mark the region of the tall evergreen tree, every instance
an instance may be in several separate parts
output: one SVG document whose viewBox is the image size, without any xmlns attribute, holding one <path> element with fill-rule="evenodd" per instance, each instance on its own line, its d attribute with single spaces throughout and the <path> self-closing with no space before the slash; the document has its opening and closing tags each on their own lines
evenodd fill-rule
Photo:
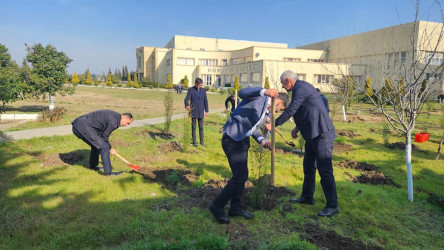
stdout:
<svg viewBox="0 0 444 250">
<path fill-rule="evenodd" d="M 87 70 L 86 79 L 85 83 L 90 85 L 94 84 L 93 83 L 89 69 L 89 67 Z"/>
<path fill-rule="evenodd" d="M 71 80 L 71 83 L 76 84 L 78 84 L 80 81 L 78 77 L 76 72 L 75 71 Z"/>
</svg>

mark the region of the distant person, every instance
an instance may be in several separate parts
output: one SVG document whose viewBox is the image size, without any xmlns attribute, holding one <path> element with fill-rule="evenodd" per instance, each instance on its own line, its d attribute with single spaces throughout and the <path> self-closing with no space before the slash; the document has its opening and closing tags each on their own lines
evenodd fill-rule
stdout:
<svg viewBox="0 0 444 250">
<path fill-rule="evenodd" d="M 202 146 L 206 147 L 206 144 L 204 142 L 204 130 L 203 126 L 204 124 L 203 120 L 204 116 L 208 116 L 209 110 L 208 105 L 208 101 L 206 92 L 205 88 L 202 88 L 203 82 L 202 78 L 196 78 L 194 87 L 188 89 L 187 95 L 184 101 L 185 107 L 189 112 L 191 109 L 192 123 L 192 134 L 193 146 L 197 147 L 198 145 L 196 141 L 196 121 L 198 122 L 200 143 Z"/>
<path fill-rule="evenodd" d="M 293 138 L 296 138 L 299 130 L 305 140 L 305 152 L 303 162 L 304 179 L 301 198 L 291 199 L 290 202 L 301 204 L 314 204 L 313 194 L 314 195 L 316 179 L 316 170 L 315 163 L 317 163 L 317 168 L 321 178 L 320 182 L 327 202 L 323 210 L 318 213 L 318 216 L 332 216 L 339 212 L 337 200 L 337 192 L 332 163 L 332 154 L 335 135 L 335 128 L 328 114 L 326 107 L 317 91 L 310 83 L 299 80 L 294 72 L 287 70 L 281 74 L 280 79 L 283 88 L 292 93 L 291 103 L 280 116 L 276 119 L 275 123 L 276 127 L 282 125 L 293 115 L 296 126 L 291 133 Z"/>
<path fill-rule="evenodd" d="M 176 92 L 177 94 L 181 94 L 183 90 L 183 85 L 180 83 L 176 85 Z"/>
<path fill-rule="evenodd" d="M 330 112 L 329 107 L 329 103 L 328 98 L 324 96 L 321 92 L 319 88 L 316 88 L 317 92 L 319 93 L 326 108 L 328 113 Z"/>
<path fill-rule="evenodd" d="M 231 108 L 230 112 L 233 112 L 235 109 L 235 99 L 236 101 L 235 93 L 232 93 L 225 101 L 225 109 L 228 110 L 229 110 L 228 106 L 229 102 L 231 104 Z M 239 99 L 238 97 L 237 103 L 239 104 Z"/>
<path fill-rule="evenodd" d="M 248 152 L 250 145 L 250 135 L 261 145 L 267 148 L 271 148 L 271 141 L 267 139 L 259 133 L 259 129 L 265 121 L 267 117 L 270 117 L 271 105 L 271 97 L 276 97 L 276 112 L 283 110 L 288 102 L 288 95 L 284 93 L 279 93 L 274 89 L 265 89 L 258 87 L 253 88 L 246 88 L 239 91 L 239 97 L 243 100 L 234 111 L 223 127 L 222 147 L 227 157 L 233 176 L 226 185 L 209 206 L 210 211 L 219 223 L 229 223 L 229 219 L 224 210 L 225 205 L 231 200 L 230 208 L 228 214 L 230 216 L 239 216 L 248 219 L 254 218 L 253 214 L 242 209 L 241 204 L 245 183 L 248 178 Z"/>
<path fill-rule="evenodd" d="M 120 114 L 111 110 L 99 110 L 81 116 L 75 119 L 72 123 L 72 130 L 75 135 L 89 145 L 91 148 L 89 163 L 89 168 L 93 170 L 99 170 L 98 163 L 100 153 L 104 171 L 106 176 L 116 176 L 121 174 L 123 172 L 112 172 L 112 168 L 110 160 L 110 154 L 114 154 L 117 152 L 110 146 L 109 137 L 112 132 L 118 128 L 121 127 L 127 126 L 133 122 L 133 114 L 127 113 Z"/>
<path fill-rule="evenodd" d="M 249 84 L 248 87 L 251 88 L 252 86 L 252 84 Z"/>
</svg>

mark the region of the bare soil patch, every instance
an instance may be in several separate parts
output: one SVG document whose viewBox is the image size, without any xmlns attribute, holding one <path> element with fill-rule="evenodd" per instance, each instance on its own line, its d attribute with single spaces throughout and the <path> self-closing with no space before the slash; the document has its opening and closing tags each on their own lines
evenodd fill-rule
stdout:
<svg viewBox="0 0 444 250">
<path fill-rule="evenodd" d="M 344 143 L 339 142 L 335 142 L 333 146 L 333 153 L 336 154 L 340 154 L 348 152 L 352 150 L 351 147 L 351 145 Z"/>
<path fill-rule="evenodd" d="M 384 249 L 377 246 L 366 246 L 362 241 L 358 240 L 353 240 L 352 238 L 339 235 L 335 231 L 331 230 L 326 230 L 321 228 L 317 225 L 307 223 L 301 231 L 303 231 L 302 236 L 303 238 L 321 248 L 330 249 L 364 249 Z"/>
<path fill-rule="evenodd" d="M 110 144 L 115 147 L 115 146 L 120 147 L 127 147 L 131 145 L 132 145 L 132 143 L 119 140 L 110 140 Z"/>
<path fill-rule="evenodd" d="M 359 122 L 366 122 L 375 123 L 380 122 L 382 121 L 382 117 L 374 115 L 364 115 L 348 114 L 347 112 L 347 121 L 345 121 L 350 123 Z M 342 115 L 341 113 L 341 115 L 337 115 L 332 119 L 335 121 L 344 121 Z"/>
<path fill-rule="evenodd" d="M 68 165 L 64 162 L 63 162 L 59 156 L 59 154 L 50 154 L 52 155 L 46 154 L 40 154 L 33 156 L 36 157 L 40 162 L 40 166 L 47 167 L 63 166 Z"/>
<path fill-rule="evenodd" d="M 163 143 L 159 145 L 158 146 L 159 151 L 163 153 L 177 151 L 183 151 L 183 149 L 182 144 L 176 141 L 170 141 L 172 142 Z"/>
<path fill-rule="evenodd" d="M 362 175 L 355 177 L 346 171 L 345 173 L 353 182 L 358 183 L 362 183 L 374 185 L 386 185 L 397 186 L 391 179 L 385 176 L 383 172 L 378 172 L 376 166 L 365 162 L 357 162 L 352 159 L 348 160 L 342 161 L 334 165 L 339 168 L 345 168 L 359 170 Z"/>
<path fill-rule="evenodd" d="M 405 150 L 405 143 L 401 142 L 395 142 L 397 143 L 392 143 L 387 145 L 386 147 L 390 149 L 394 149 Z M 413 144 L 412 145 L 412 150 L 415 151 L 419 152 L 421 151 L 417 145 Z"/>
<path fill-rule="evenodd" d="M 146 130 L 140 131 L 142 132 L 137 133 L 137 135 L 145 137 L 151 137 L 153 139 L 161 138 L 162 139 L 166 139 L 166 140 L 174 138 L 174 137 L 175 136 L 170 133 L 158 132 Z"/>
<path fill-rule="evenodd" d="M 352 130 L 336 130 L 336 135 L 339 136 L 343 136 L 347 137 L 352 138 L 359 136 L 361 136 L 361 134 L 356 133 Z"/>
</svg>

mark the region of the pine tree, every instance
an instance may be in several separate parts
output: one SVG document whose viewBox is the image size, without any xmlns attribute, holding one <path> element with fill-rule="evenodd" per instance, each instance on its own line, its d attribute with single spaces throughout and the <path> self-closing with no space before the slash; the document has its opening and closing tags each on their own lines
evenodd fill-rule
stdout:
<svg viewBox="0 0 444 250">
<path fill-rule="evenodd" d="M 131 80 L 131 76 L 128 72 L 127 77 L 127 86 L 131 86 L 132 84 Z"/>
<path fill-rule="evenodd" d="M 80 83 L 80 81 L 78 77 L 76 72 L 74 72 L 71 82 L 71 83 L 76 84 Z"/>
<path fill-rule="evenodd" d="M 111 72 L 109 70 L 107 77 L 106 83 L 108 86 L 112 86 L 113 83 L 112 80 Z"/>
<path fill-rule="evenodd" d="M 138 82 L 136 73 L 134 73 L 134 78 L 133 87 L 135 88 L 139 88 L 140 87 Z"/>
<path fill-rule="evenodd" d="M 183 80 L 183 83 L 184 89 L 188 89 L 189 87 L 189 81 L 187 76 L 186 74 Z"/>
<path fill-rule="evenodd" d="M 171 82 L 171 74 L 168 74 L 167 77 L 167 82 L 165 88 L 168 89 L 172 89 L 173 87 L 172 83 Z"/>
<path fill-rule="evenodd" d="M 239 84 L 239 79 L 237 75 L 235 75 L 234 88 L 236 91 L 239 91 L 239 87 L 240 89 Z"/>
<path fill-rule="evenodd" d="M 270 89 L 270 87 L 269 78 L 267 77 L 266 76 L 265 81 L 264 88 L 266 89 Z"/>
<path fill-rule="evenodd" d="M 369 76 L 366 80 L 365 89 L 366 94 L 370 97 L 374 96 L 373 95 L 373 92 L 371 88 L 371 79 Z"/>
<path fill-rule="evenodd" d="M 90 85 L 94 83 L 93 82 L 91 78 L 91 75 L 89 69 L 87 69 L 87 73 L 86 74 L 87 78 L 85 82 L 85 83 Z"/>
</svg>

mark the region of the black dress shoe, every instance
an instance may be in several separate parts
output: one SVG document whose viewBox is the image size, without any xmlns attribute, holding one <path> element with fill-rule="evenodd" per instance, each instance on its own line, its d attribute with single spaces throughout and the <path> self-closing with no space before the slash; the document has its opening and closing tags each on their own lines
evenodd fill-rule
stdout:
<svg viewBox="0 0 444 250">
<path fill-rule="evenodd" d="M 105 173 L 105 176 L 117 176 L 123 173 L 123 171 L 118 171 L 120 172 L 115 172 Z"/>
<path fill-rule="evenodd" d="M 301 197 L 297 199 L 290 199 L 289 201 L 293 203 L 307 204 L 312 205 L 314 204 L 314 200 L 313 199 L 309 199 L 302 197 Z"/>
<path fill-rule="evenodd" d="M 197 143 L 193 143 L 192 145 L 197 148 L 198 146 L 198 144 Z"/>
<path fill-rule="evenodd" d="M 96 167 L 89 167 L 89 169 L 93 170 L 98 171 L 102 169 L 103 169 L 103 167 L 99 167 L 95 166 Z"/>
<path fill-rule="evenodd" d="M 203 142 L 200 143 L 200 144 L 205 147 L 207 147 L 207 145 Z"/>
<path fill-rule="evenodd" d="M 226 215 L 224 210 L 222 209 L 217 209 L 213 207 L 210 205 L 208 208 L 209 210 L 213 215 L 218 223 L 224 224 L 228 224 L 230 220 L 229 219 L 227 215 Z"/>
<path fill-rule="evenodd" d="M 321 216 L 323 216 L 330 217 L 338 213 L 339 213 L 339 209 L 338 207 L 334 208 L 330 208 L 326 207 L 316 215 Z"/>
<path fill-rule="evenodd" d="M 229 211 L 228 214 L 230 216 L 238 216 L 243 217 L 247 219 L 253 219 L 254 217 L 254 215 L 250 212 L 244 210 L 242 211 Z"/>
</svg>

